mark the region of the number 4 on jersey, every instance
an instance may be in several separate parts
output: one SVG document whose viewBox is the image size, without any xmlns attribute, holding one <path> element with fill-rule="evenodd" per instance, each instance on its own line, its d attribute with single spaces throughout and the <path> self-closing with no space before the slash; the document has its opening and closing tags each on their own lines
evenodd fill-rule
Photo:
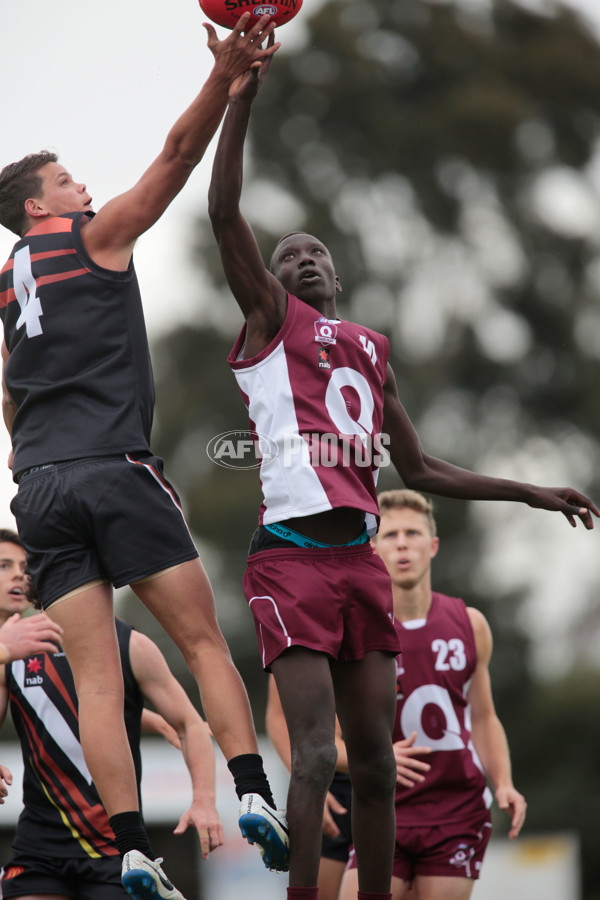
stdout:
<svg viewBox="0 0 600 900">
<path fill-rule="evenodd" d="M 16 324 L 17 330 L 25 325 L 28 338 L 43 334 L 40 319 L 43 313 L 40 301 L 36 294 L 36 283 L 32 272 L 29 246 L 25 246 L 14 254 L 13 280 L 15 295 L 21 309 L 21 313 Z"/>
</svg>

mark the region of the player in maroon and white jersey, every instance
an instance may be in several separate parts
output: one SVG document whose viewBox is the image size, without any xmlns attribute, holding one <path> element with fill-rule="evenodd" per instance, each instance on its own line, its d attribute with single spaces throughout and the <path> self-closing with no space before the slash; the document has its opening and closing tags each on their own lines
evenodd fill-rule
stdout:
<svg viewBox="0 0 600 900">
<path fill-rule="evenodd" d="M 0 223 L 19 236 L 10 257 L 0 271 L 0 316 L 4 325 L 2 414 L 12 440 L 14 481 L 20 486 L 11 506 L 28 558 L 29 569 L 47 614 L 63 627 L 63 646 L 77 685 L 81 713 L 80 727 L 85 759 L 111 821 L 129 881 L 134 870 L 166 900 L 182 900 L 179 890 L 162 887 L 164 875 L 154 861 L 139 810 L 134 767 L 123 722 L 123 683 L 114 622 L 112 588 L 129 584 L 177 644 L 199 686 L 206 716 L 230 767 L 243 808 L 240 814 L 260 845 L 266 865 L 287 868 L 286 823 L 280 822 L 260 758 L 247 694 L 218 624 L 213 594 L 175 492 L 149 448 L 154 400 L 152 373 L 140 295 L 133 260 L 134 243 L 162 216 L 202 159 L 225 111 L 231 80 L 253 63 L 275 53 L 277 45 L 262 49 L 260 40 L 274 29 L 266 14 L 252 26 L 247 12 L 225 40 L 219 40 L 212 25 L 206 25 L 214 65 L 201 91 L 171 128 L 161 151 L 133 186 L 95 211 L 85 183 L 77 182 L 53 152 L 42 151 L 5 166 L 0 173 Z"/>
<path fill-rule="evenodd" d="M 420 900 L 468 900 L 479 873 L 491 831 L 490 807 L 493 799 L 486 778 L 491 782 L 498 805 L 512 816 L 509 836 L 514 839 L 524 824 L 526 800 L 513 786 L 508 744 L 502 724 L 495 713 L 488 668 L 492 650 L 492 635 L 483 614 L 458 599 L 431 591 L 431 563 L 439 547 L 431 501 L 411 490 L 386 491 L 379 496 L 381 516 L 380 528 L 374 544 L 392 577 L 395 623 L 403 649 L 396 662 L 398 698 L 393 742 L 399 767 L 406 767 L 405 744 L 409 738 L 424 749 L 412 762 L 422 770 L 410 785 L 399 777 L 396 792 L 396 845 L 392 883 L 392 900 L 404 900 L 412 884 Z M 355 900 L 357 887 L 356 862 L 351 853 L 339 900 Z"/>
<path fill-rule="evenodd" d="M 323 804 L 337 762 L 334 739 L 336 707 L 346 742 L 353 793 L 353 834 L 359 866 L 359 900 L 388 898 L 393 859 L 395 770 L 391 738 L 395 700 L 394 658 L 399 648 L 393 624 L 389 579 L 364 542 L 376 527 L 375 481 L 383 445 L 405 484 L 435 493 L 466 499 L 511 500 L 564 513 L 573 526 L 578 516 L 589 529 L 598 511 L 591 501 L 571 488 L 548 489 L 468 472 L 425 454 L 398 396 L 394 377 L 387 361 L 388 341 L 382 336 L 338 317 L 335 298 L 341 286 L 329 251 L 317 237 L 301 232 L 289 233 L 279 240 L 267 270 L 250 226 L 240 211 L 244 143 L 253 100 L 268 69 L 268 59 L 234 81 L 215 157 L 209 196 L 209 211 L 226 277 L 246 322 L 229 360 L 248 408 L 252 429 L 266 438 L 260 474 L 265 493 L 259 527 L 252 540 L 244 584 L 256 626 L 263 666 L 274 673 L 290 736 L 293 763 L 287 804 L 290 833 L 290 900 L 316 899 Z"/>
</svg>

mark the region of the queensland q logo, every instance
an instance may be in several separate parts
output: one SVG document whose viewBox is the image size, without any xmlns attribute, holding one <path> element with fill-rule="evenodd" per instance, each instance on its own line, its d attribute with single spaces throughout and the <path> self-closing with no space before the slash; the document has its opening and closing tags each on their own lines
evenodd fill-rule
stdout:
<svg viewBox="0 0 600 900">
<path fill-rule="evenodd" d="M 252 11 L 256 17 L 260 17 L 264 15 L 269 15 L 274 16 L 278 14 L 278 9 L 276 6 L 266 5 L 256 7 Z"/>
<path fill-rule="evenodd" d="M 243 431 L 229 431 L 220 434 L 210 440 L 206 448 L 207 454 L 214 463 L 224 468 L 233 469 L 252 469 L 267 465 L 277 457 L 279 451 L 277 445 L 267 436 L 257 432 Z"/>
<path fill-rule="evenodd" d="M 315 341 L 318 342 L 324 346 L 336 344 L 337 332 L 337 325 L 324 318 L 320 318 L 314 322 L 315 334 Z"/>
</svg>

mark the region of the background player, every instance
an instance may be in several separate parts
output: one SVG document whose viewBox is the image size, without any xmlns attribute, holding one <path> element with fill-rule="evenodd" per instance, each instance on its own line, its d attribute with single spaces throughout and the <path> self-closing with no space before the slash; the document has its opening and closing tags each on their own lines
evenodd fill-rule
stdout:
<svg viewBox="0 0 600 900">
<path fill-rule="evenodd" d="M 23 794 L 24 807 L 18 822 L 13 843 L 13 855 L 0 875 L 0 895 L 4 898 L 51 896 L 55 900 L 84 897 L 88 900 L 120 900 L 128 895 L 121 883 L 121 863 L 108 820 L 86 766 L 78 736 L 77 701 L 68 661 L 55 645 L 51 651 L 34 651 L 0 669 L 0 722 L 4 718 L 9 701 L 22 748 L 24 765 Z M 138 791 L 141 776 L 140 731 L 145 717 L 147 727 L 164 733 L 173 730 L 191 776 L 193 796 L 191 807 L 181 817 L 174 833 L 181 834 L 190 826 L 197 828 L 203 857 L 223 843 L 223 830 L 215 805 L 214 751 L 208 729 L 173 675 L 158 647 L 148 638 L 117 619 L 117 629 L 125 689 L 125 722 L 136 769 Z M 21 575 L 12 579 L 14 586 L 20 583 L 19 608 L 25 610 L 32 593 L 24 589 L 25 553 L 15 532 L 0 531 L 11 544 Z M 159 714 L 143 708 L 144 699 L 154 706 Z M 4 543 L 0 542 L 0 554 L 5 558 Z M 0 625 L 6 615 L 0 608 Z M 0 571 L 0 594 L 4 586 Z M 47 619 L 43 614 L 30 619 Z"/>
<path fill-rule="evenodd" d="M 416 730 L 419 744 L 430 747 L 430 770 L 410 787 L 399 778 L 396 793 L 396 846 L 392 883 L 392 900 L 405 900 L 412 882 L 418 900 L 468 900 L 479 873 L 491 831 L 490 806 L 493 800 L 483 772 L 490 779 L 498 805 L 511 816 L 510 839 L 516 838 L 525 820 L 526 802 L 513 785 L 507 737 L 494 709 L 488 666 L 492 651 L 492 636 L 486 619 L 478 610 L 465 606 L 462 600 L 431 592 L 431 562 L 440 547 L 431 502 L 415 491 L 401 490 L 380 493 L 381 523 L 374 545 L 392 578 L 395 622 L 402 648 L 397 665 L 398 700 L 394 736 L 396 757 L 404 763 L 400 744 Z M 358 878 L 352 853 L 339 900 L 355 900 Z"/>
<path fill-rule="evenodd" d="M 207 25 L 209 47 L 216 60 L 202 91 L 170 130 L 163 149 L 134 186 L 92 214 L 92 199 L 84 184 L 75 181 L 54 154 L 40 153 L 8 166 L 0 174 L 0 222 L 21 237 L 0 274 L 1 313 L 4 324 L 3 415 L 12 438 L 13 476 L 20 486 L 12 507 L 39 595 L 50 617 L 64 628 L 62 643 L 72 670 L 79 699 L 81 741 L 86 761 L 108 815 L 127 871 L 133 867 L 160 892 L 163 874 L 155 863 L 139 812 L 134 768 L 123 721 L 123 685 L 113 613 L 111 585 L 129 584 L 178 645 L 200 688 L 205 715 L 234 775 L 238 796 L 243 799 L 241 820 L 249 837 L 260 844 L 266 866 L 285 869 L 287 857 L 285 822 L 278 819 L 257 746 L 248 698 L 217 623 L 212 591 L 183 517 L 177 496 L 162 474 L 162 463 L 149 450 L 154 394 L 148 346 L 132 254 L 136 239 L 158 220 L 202 158 L 226 108 L 228 87 L 233 77 L 277 50 L 277 44 L 261 50 L 260 39 L 273 31 L 265 15 L 244 35 L 251 14 L 246 14 L 226 40 L 218 41 L 213 27 Z"/>
<path fill-rule="evenodd" d="M 587 498 L 570 488 L 549 489 L 472 473 L 425 454 L 397 393 L 394 376 L 387 362 L 389 346 L 382 334 L 337 318 L 336 296 L 341 287 L 328 249 L 315 236 L 296 231 L 281 238 L 266 269 L 252 230 L 240 211 L 244 143 L 253 100 L 268 68 L 268 61 L 234 81 L 215 157 L 209 196 L 209 212 L 227 280 L 246 321 L 229 359 L 249 411 L 251 427 L 279 449 L 260 470 L 263 498 L 258 529 L 252 541 L 243 585 L 255 620 L 263 666 L 273 670 L 290 734 L 292 765 L 287 810 L 291 836 L 289 898 L 315 900 L 317 888 L 323 806 L 336 764 L 335 713 L 337 709 L 347 749 L 352 788 L 352 829 L 359 870 L 359 900 L 388 897 L 393 860 L 395 769 L 391 737 L 395 704 L 394 658 L 399 648 L 392 623 L 389 585 L 362 543 L 376 530 L 377 503 L 376 488 L 377 444 L 381 431 L 389 437 L 390 457 L 405 484 L 435 493 L 466 499 L 511 500 L 564 513 L 573 526 L 577 515 L 589 529 L 598 510 Z M 337 442 L 338 459 L 331 466 L 332 436 Z M 318 465 L 324 452 L 328 464 Z"/>
</svg>

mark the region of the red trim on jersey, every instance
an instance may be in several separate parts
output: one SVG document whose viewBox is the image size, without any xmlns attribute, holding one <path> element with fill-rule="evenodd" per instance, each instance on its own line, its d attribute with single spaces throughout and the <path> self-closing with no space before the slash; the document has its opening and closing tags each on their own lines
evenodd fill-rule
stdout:
<svg viewBox="0 0 600 900">
<path fill-rule="evenodd" d="M 59 692 L 62 698 L 66 703 L 77 720 L 78 720 L 78 710 L 74 703 L 72 698 L 60 677 L 52 660 L 52 655 L 47 653 L 45 661 L 45 672 Z"/>
<path fill-rule="evenodd" d="M 47 284 L 56 283 L 67 280 L 72 278 L 79 277 L 90 272 L 90 268 L 84 267 L 79 269 L 36 278 L 36 285 L 41 286 Z M 11 288 L 0 294 L 0 307 L 4 307 L 16 300 L 16 295 L 13 288 Z"/>
<path fill-rule="evenodd" d="M 16 296 L 13 288 L 11 288 L 6 291 L 0 293 L 0 307 L 4 307 L 8 305 L 12 301 L 16 300 Z"/>
<path fill-rule="evenodd" d="M 67 248 L 69 249 L 64 249 L 30 254 L 31 261 L 36 261 L 68 255 L 73 255 L 77 252 L 75 248 Z M 0 275 L 12 270 L 14 267 L 14 257 L 11 257 L 0 271 Z"/>
<path fill-rule="evenodd" d="M 106 830 L 110 831 L 107 814 L 100 802 L 92 807 L 77 786 L 54 761 L 37 735 L 35 724 L 16 697 L 12 697 L 20 712 L 23 724 L 27 730 L 32 757 L 30 761 L 32 768 L 49 773 L 51 778 L 38 776 L 49 793 L 54 793 L 54 799 L 57 805 L 70 820 L 74 828 L 93 848 L 100 855 L 118 855 L 118 850 L 112 846 L 106 836 Z"/>
<path fill-rule="evenodd" d="M 32 235 L 60 233 L 63 233 L 72 231 L 74 220 L 70 218 L 52 216 L 45 219 L 40 223 L 31 228 L 26 234 L 25 237 Z"/>
<path fill-rule="evenodd" d="M 46 284 L 54 283 L 81 276 L 90 272 L 89 267 L 84 267 L 79 269 L 47 276 L 43 276 L 36 278 L 36 284 L 39 286 Z"/>
</svg>

